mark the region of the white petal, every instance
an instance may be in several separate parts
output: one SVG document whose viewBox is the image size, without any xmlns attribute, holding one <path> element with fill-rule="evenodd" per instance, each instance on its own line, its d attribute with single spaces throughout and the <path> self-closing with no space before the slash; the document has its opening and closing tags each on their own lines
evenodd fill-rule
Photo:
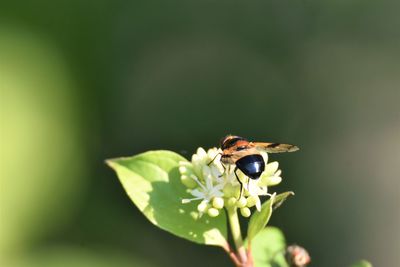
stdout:
<svg viewBox="0 0 400 267">
<path fill-rule="evenodd" d="M 214 148 L 212 148 L 208 150 L 207 153 L 207 154 L 210 159 L 214 159 L 219 152 L 218 149 Z"/>
<path fill-rule="evenodd" d="M 268 192 L 268 187 L 266 186 L 262 186 L 264 187 L 259 187 L 258 195 L 269 195 Z"/>
<path fill-rule="evenodd" d="M 191 190 L 191 194 L 196 197 L 201 198 L 205 198 L 205 196 L 204 192 L 199 191 L 201 190 L 195 189 L 193 190 Z"/>
<path fill-rule="evenodd" d="M 255 181 L 251 179 L 249 179 L 248 186 L 248 188 L 247 189 L 250 195 L 257 195 L 258 187 L 256 184 L 256 181 Z"/>
<path fill-rule="evenodd" d="M 235 184 L 237 183 L 238 185 L 238 182 L 234 174 L 232 173 L 230 173 L 230 174 L 226 176 L 226 181 L 234 185 Z"/>
<path fill-rule="evenodd" d="M 224 196 L 223 192 L 219 191 L 216 191 L 213 195 L 213 197 L 223 197 Z"/>
<path fill-rule="evenodd" d="M 209 176 L 204 176 L 205 181 L 206 183 L 206 187 L 208 191 L 212 189 L 213 185 L 212 183 L 212 179 L 211 175 L 207 175 Z"/>
<path fill-rule="evenodd" d="M 226 184 L 226 181 L 223 176 L 219 177 L 218 175 L 215 179 L 215 180 L 217 183 L 218 184 Z"/>
<path fill-rule="evenodd" d="M 201 147 L 200 146 L 197 150 L 197 153 L 196 154 L 200 157 L 198 158 L 202 159 L 207 156 L 207 154 L 205 150 Z"/>
<path fill-rule="evenodd" d="M 200 160 L 198 155 L 197 154 L 193 154 L 192 157 L 191 161 L 194 163 L 196 163 Z"/>
<path fill-rule="evenodd" d="M 282 178 L 278 176 L 271 176 L 270 178 L 269 176 L 268 182 L 268 186 L 273 186 L 279 184 L 282 180 Z"/>
<path fill-rule="evenodd" d="M 266 164 L 268 161 L 268 153 L 264 152 L 261 152 L 261 154 Z"/>
<path fill-rule="evenodd" d="M 224 184 L 220 183 L 222 184 L 218 184 L 213 187 L 215 190 L 222 190 L 224 186 Z"/>
<path fill-rule="evenodd" d="M 261 211 L 261 202 L 259 198 L 257 196 L 257 199 L 255 205 L 257 210 L 260 211 Z"/>
<path fill-rule="evenodd" d="M 221 196 L 221 193 L 223 196 L 223 194 L 220 190 L 213 188 L 214 189 L 210 191 L 209 194 L 211 197 L 216 196 Z"/>
<path fill-rule="evenodd" d="M 223 172 L 219 169 L 218 168 L 217 166 L 213 165 L 210 167 L 211 173 L 215 178 L 218 178 L 222 173 Z"/>
<path fill-rule="evenodd" d="M 265 172 L 266 173 L 269 175 L 272 175 L 278 170 L 279 164 L 277 161 L 273 161 L 275 162 L 272 162 L 266 165 Z"/>
<path fill-rule="evenodd" d="M 206 165 L 202 167 L 202 170 L 203 176 L 207 176 L 211 174 L 211 170 L 209 166 Z"/>
</svg>

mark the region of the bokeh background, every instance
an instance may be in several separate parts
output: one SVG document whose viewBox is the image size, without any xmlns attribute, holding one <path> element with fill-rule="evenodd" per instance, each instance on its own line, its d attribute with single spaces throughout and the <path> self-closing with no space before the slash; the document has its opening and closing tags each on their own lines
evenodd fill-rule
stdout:
<svg viewBox="0 0 400 267">
<path fill-rule="evenodd" d="M 297 242 L 307 248 L 313 257 L 313 266 L 345 266 L 360 258 L 367 258 L 376 266 L 397 266 L 400 247 L 400 50 L 400 1 L 206 1 L 202 3 L 194 1 L 40 1 L 2 1 L 0 11 L 0 93 L 1 129 L 0 133 L 1 195 L 0 239 L 1 267 L 52 266 L 232 266 L 221 249 L 193 244 L 162 231 L 150 224 L 130 202 L 116 176 L 104 163 L 105 158 L 134 154 L 153 149 L 170 149 L 189 157 L 198 146 L 212 147 L 226 134 L 233 133 L 255 140 L 293 143 L 302 147 L 299 153 L 272 156 L 282 165 L 284 181 L 276 191 L 294 190 L 297 194 L 273 215 L 272 224 L 283 230 L 289 243 Z"/>
</svg>

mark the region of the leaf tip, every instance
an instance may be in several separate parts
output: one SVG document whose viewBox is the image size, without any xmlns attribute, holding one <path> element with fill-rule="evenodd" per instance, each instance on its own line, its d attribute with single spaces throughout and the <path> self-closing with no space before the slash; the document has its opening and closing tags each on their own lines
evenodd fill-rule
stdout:
<svg viewBox="0 0 400 267">
<path fill-rule="evenodd" d="M 115 163 L 116 159 L 114 158 L 110 159 L 106 159 L 105 158 L 104 163 L 110 167 L 110 168 L 114 169 L 115 165 Z"/>
<path fill-rule="evenodd" d="M 370 267 L 374 266 L 368 261 L 366 260 L 361 260 L 357 262 L 350 266 L 353 267 Z"/>
</svg>

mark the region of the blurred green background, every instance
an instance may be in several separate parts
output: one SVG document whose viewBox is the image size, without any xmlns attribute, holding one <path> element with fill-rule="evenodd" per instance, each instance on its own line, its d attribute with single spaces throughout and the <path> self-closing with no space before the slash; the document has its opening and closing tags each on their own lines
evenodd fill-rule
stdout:
<svg viewBox="0 0 400 267">
<path fill-rule="evenodd" d="M 313 257 L 313 266 L 345 266 L 360 258 L 367 258 L 376 266 L 397 266 L 400 247 L 400 170 L 400 22 L 398 1 L 206 1 L 202 3 L 194 1 L 43 1 L 6 1 L 0 4 L 0 106 L 1 116 L 0 147 L 1 193 L 0 242 L 1 266 L 232 266 L 228 258 L 219 248 L 200 246 L 180 239 L 152 226 L 130 202 L 116 176 L 102 161 L 107 158 L 134 154 L 153 149 L 170 149 L 189 157 L 198 146 L 212 147 L 226 134 L 233 133 L 255 140 L 293 143 L 302 147 L 299 153 L 272 156 L 281 163 L 285 180 L 276 190 L 294 190 L 297 195 L 273 216 L 272 224 L 283 229 L 289 243 L 297 242 L 307 248 Z"/>
</svg>

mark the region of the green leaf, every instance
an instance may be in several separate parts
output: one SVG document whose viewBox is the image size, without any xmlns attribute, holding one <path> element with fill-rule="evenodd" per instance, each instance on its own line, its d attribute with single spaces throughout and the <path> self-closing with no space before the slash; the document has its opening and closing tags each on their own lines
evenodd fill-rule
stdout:
<svg viewBox="0 0 400 267">
<path fill-rule="evenodd" d="M 248 226 L 248 230 L 247 237 L 250 242 L 267 224 L 272 214 L 272 207 L 273 201 L 276 196 L 272 195 L 270 199 L 262 205 L 261 210 L 260 212 L 255 212 L 251 218 Z"/>
<path fill-rule="evenodd" d="M 286 247 L 285 239 L 283 234 L 278 228 L 274 227 L 267 227 L 262 229 L 257 236 L 255 236 L 251 243 L 251 251 L 254 261 L 255 267 L 288 267 L 287 263 L 284 256 L 284 252 Z"/>
<path fill-rule="evenodd" d="M 155 225 L 162 229 L 181 237 L 197 243 L 210 245 L 223 246 L 227 245 L 226 213 L 221 209 L 221 214 L 215 218 L 203 215 L 200 219 L 197 210 L 198 202 L 182 204 L 181 199 L 191 197 L 186 188 L 181 182 L 178 168 L 180 161 L 188 161 L 174 152 L 166 151 L 150 151 L 132 157 L 112 159 L 106 161 L 109 166 L 115 170 L 125 190 L 132 201 L 145 216 Z"/>
<path fill-rule="evenodd" d="M 288 197 L 293 196 L 294 196 L 294 192 L 293 191 L 289 191 L 280 194 L 275 197 L 272 207 L 273 210 L 275 210 L 280 207 L 283 203 L 283 202 L 287 200 Z"/>
<path fill-rule="evenodd" d="M 272 211 L 279 207 L 289 196 L 294 195 L 292 191 L 288 192 L 282 193 L 278 195 L 274 195 L 266 202 L 262 205 L 261 210 L 260 212 L 255 212 L 251 218 L 249 223 L 247 237 L 250 241 L 266 226 L 272 214 Z"/>
<path fill-rule="evenodd" d="M 361 260 L 357 262 L 350 266 L 353 267 L 372 267 L 372 264 L 365 260 Z"/>
</svg>

